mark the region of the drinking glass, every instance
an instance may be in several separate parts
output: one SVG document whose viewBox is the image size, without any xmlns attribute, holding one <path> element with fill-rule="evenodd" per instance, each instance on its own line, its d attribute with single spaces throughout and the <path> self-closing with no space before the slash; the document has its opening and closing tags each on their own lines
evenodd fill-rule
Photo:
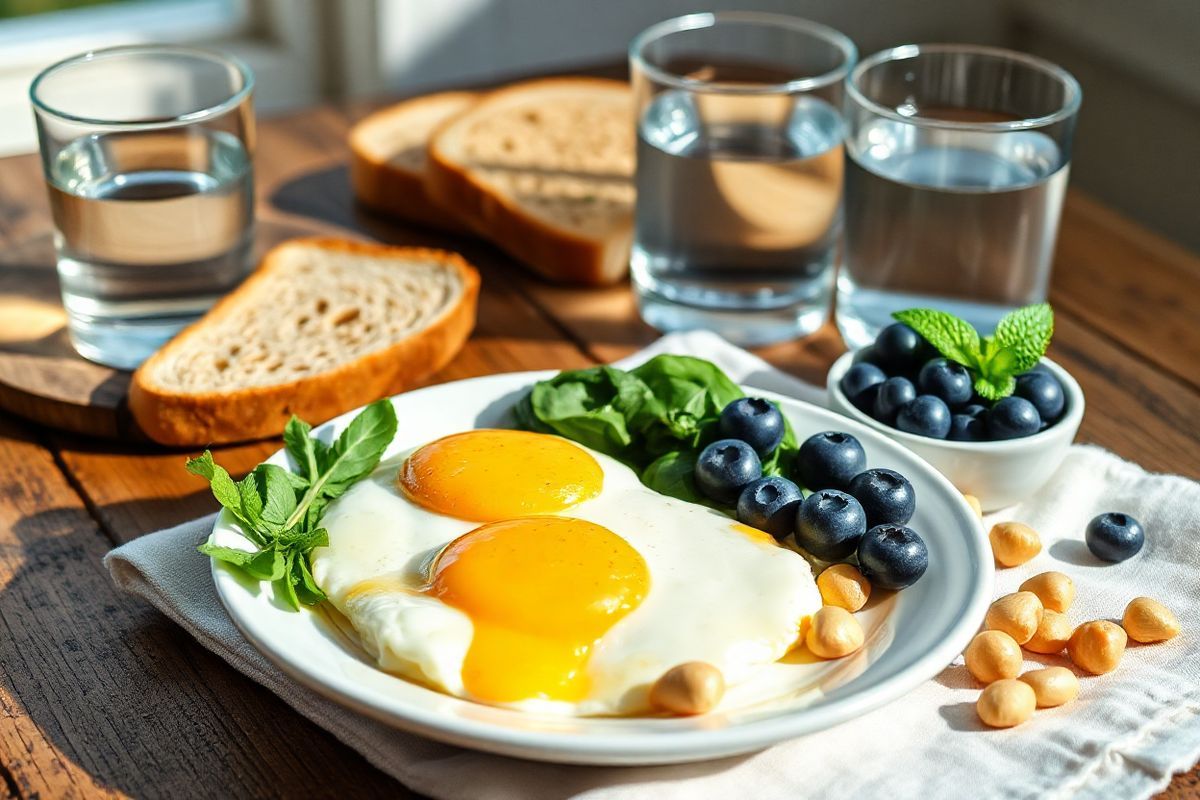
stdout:
<svg viewBox="0 0 1200 800">
<path fill-rule="evenodd" d="M 837 322 L 844 339 L 852 348 L 868 344 L 898 309 L 936 306 L 961 316 L 987 334 L 1008 310 L 1045 299 L 1063 197 L 1069 172 L 1072 136 L 1081 99 L 1080 86 L 1068 72 L 1040 58 L 1003 49 L 968 45 L 907 45 L 878 53 L 860 62 L 847 80 L 846 251 L 838 281 Z"/>
<path fill-rule="evenodd" d="M 630 46 L 630 65 L 636 105 L 637 150 L 635 231 L 631 259 L 632 282 L 643 319 L 660 330 L 711 329 L 739 344 L 759 344 L 802 336 L 819 327 L 828 315 L 834 266 L 842 226 L 843 130 L 841 111 L 843 81 L 857 57 L 853 42 L 835 30 L 809 21 L 772 13 L 696 13 L 656 24 L 637 36 Z"/>
<path fill-rule="evenodd" d="M 165 46 L 128 46 L 88 52 L 50 66 L 33 81 L 30 90 L 54 222 L 58 272 L 71 341 L 81 356 L 110 366 L 131 369 L 234 286 L 249 272 L 253 228 L 253 183 L 251 162 L 254 140 L 251 71 L 237 59 L 197 49 Z"/>
</svg>

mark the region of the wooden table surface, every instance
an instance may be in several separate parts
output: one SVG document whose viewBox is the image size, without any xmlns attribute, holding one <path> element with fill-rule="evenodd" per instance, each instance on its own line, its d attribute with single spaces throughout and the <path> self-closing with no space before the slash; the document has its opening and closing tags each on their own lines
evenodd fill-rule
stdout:
<svg viewBox="0 0 1200 800">
<path fill-rule="evenodd" d="M 210 653 L 145 603 L 117 592 L 99 560 L 114 544 L 215 510 L 204 484 L 182 470 L 186 453 L 87 440 L 0 415 L 0 787 L 0 797 L 132 796 L 395 796 L 400 787 L 349 749 Z M 1200 478 L 1200 260 L 1077 193 L 1070 194 L 1065 208 L 1051 295 L 1059 325 L 1050 355 L 1077 376 L 1089 399 L 1080 436 L 1152 469 Z M 346 180 L 346 126 L 362 112 L 323 107 L 262 123 L 256 160 L 260 245 L 314 231 L 455 248 L 480 267 L 484 277 L 477 330 L 461 354 L 433 383 L 504 371 L 578 367 L 623 356 L 656 337 L 637 319 L 627 286 L 591 292 L 550 286 L 533 280 L 490 246 L 393 225 L 355 210 Z M 0 160 L 0 267 L 53 264 L 50 218 L 37 159 L 25 156 Z M 828 325 L 804 341 L 765 348 L 761 354 L 783 369 L 816 383 L 843 347 Z M 274 441 L 223 449 L 217 459 L 237 471 L 246 471 L 278 447 Z M 1166 796 L 1200 798 L 1200 768 L 1175 778 Z"/>
</svg>

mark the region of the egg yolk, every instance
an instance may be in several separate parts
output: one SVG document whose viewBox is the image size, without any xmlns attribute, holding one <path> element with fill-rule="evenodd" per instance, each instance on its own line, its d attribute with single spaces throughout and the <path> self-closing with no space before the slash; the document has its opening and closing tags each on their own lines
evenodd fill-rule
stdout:
<svg viewBox="0 0 1200 800">
<path fill-rule="evenodd" d="M 446 436 L 422 447 L 407 458 L 397 478 L 401 490 L 414 502 L 435 512 L 471 521 L 487 522 L 534 514 L 552 514 L 598 495 L 602 487 L 603 473 L 599 464 L 589 453 L 567 440 L 554 436 L 523 431 L 482 429 Z"/>
<path fill-rule="evenodd" d="M 639 605 L 649 589 L 649 571 L 641 555 L 623 539 L 602 526 L 576 519 L 547 516 L 519 518 L 484 525 L 451 542 L 437 559 L 428 592 L 468 615 L 475 629 L 461 672 L 465 689 L 473 696 L 483 701 L 508 702 L 537 698 L 574 702 L 586 697 L 590 685 L 584 668 L 593 646 L 613 625 Z"/>
</svg>

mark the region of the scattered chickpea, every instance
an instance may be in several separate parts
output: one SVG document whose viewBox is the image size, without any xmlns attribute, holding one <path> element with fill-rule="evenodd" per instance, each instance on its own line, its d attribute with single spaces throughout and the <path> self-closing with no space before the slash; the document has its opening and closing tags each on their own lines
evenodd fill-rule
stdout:
<svg viewBox="0 0 1200 800">
<path fill-rule="evenodd" d="M 680 715 L 693 715 L 706 713 L 714 708 L 722 699 L 725 689 L 724 679 L 720 670 L 712 664 L 700 660 L 680 664 L 666 671 L 652 686 L 649 693 L 650 704 L 656 709 Z"/>
<path fill-rule="evenodd" d="M 840 658 L 856 651 L 864 644 L 864 633 L 858 621 L 848 610 L 835 606 L 824 606 L 813 615 L 805 640 L 809 650 L 820 658 L 829 659 Z"/>
<path fill-rule="evenodd" d="M 1180 625 L 1174 614 L 1162 604 L 1148 597 L 1137 597 L 1129 603 L 1124 612 L 1122 626 L 1129 637 L 1140 643 L 1151 643 L 1169 640 L 1179 633 Z"/>
<path fill-rule="evenodd" d="M 1023 564 L 1035 557 L 1041 550 L 1041 542 L 1039 534 L 1033 528 L 1018 522 L 1002 522 L 993 526 L 989 534 L 989 538 L 995 559 L 1002 566 L 1011 567 Z"/>
<path fill-rule="evenodd" d="M 1020 585 L 1019 590 L 1031 592 L 1038 596 L 1045 608 L 1057 612 L 1066 612 L 1069 608 L 1075 597 L 1076 592 L 1074 584 L 1070 577 L 1060 572 L 1049 571 L 1033 576 Z"/>
<path fill-rule="evenodd" d="M 1038 708 L 1058 707 L 1078 697 L 1079 682 L 1074 672 L 1065 667 L 1048 667 L 1027 672 L 1018 679 L 1033 688 Z"/>
<path fill-rule="evenodd" d="M 1032 592 L 1021 591 L 1000 597 L 993 602 L 985 617 L 985 627 L 990 630 L 998 630 L 1007 633 L 1019 644 L 1023 645 L 1035 635 L 1043 615 L 1044 610 L 1040 600 Z"/>
<path fill-rule="evenodd" d="M 1020 671 L 1023 661 L 1020 647 L 1010 635 L 1001 631 L 989 630 L 978 633 L 972 640 L 964 652 L 964 658 L 967 669 L 974 678 L 981 683 L 988 684 L 1002 679 L 1015 678 Z"/>
<path fill-rule="evenodd" d="M 864 606 L 869 598 L 871 590 L 871 584 L 854 565 L 846 564 L 834 564 L 825 569 L 818 577 L 816 582 L 824 604 L 841 608 L 851 612 L 856 612 Z"/>
<path fill-rule="evenodd" d="M 1032 638 L 1023 645 L 1030 652 L 1041 654 L 1053 654 L 1060 653 L 1066 646 L 1073 632 L 1073 626 L 1066 615 L 1046 608 Z"/>
<path fill-rule="evenodd" d="M 981 504 L 978 498 L 971 494 L 964 493 L 963 498 L 974 511 L 979 518 L 982 519 L 983 515 Z"/>
<path fill-rule="evenodd" d="M 1082 669 L 1096 675 L 1108 673 L 1116 668 L 1124 652 L 1127 641 L 1127 634 L 1121 627 L 1107 620 L 1098 620 L 1085 623 L 1076 628 L 1068 643 L 1068 654 L 1072 662 Z"/>
<path fill-rule="evenodd" d="M 990 727 L 1003 728 L 1014 727 L 1024 722 L 1032 715 L 1037 703 L 1034 689 L 1028 684 L 1016 679 L 1002 679 L 988 685 L 982 692 L 977 702 L 977 712 L 981 720 Z"/>
</svg>

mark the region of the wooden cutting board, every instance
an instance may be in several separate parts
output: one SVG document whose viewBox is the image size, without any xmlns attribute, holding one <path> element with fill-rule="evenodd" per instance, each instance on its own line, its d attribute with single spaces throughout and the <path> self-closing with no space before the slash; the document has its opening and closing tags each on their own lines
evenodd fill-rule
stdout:
<svg viewBox="0 0 1200 800">
<path fill-rule="evenodd" d="M 52 243 L 49 237 L 41 237 L 25 247 L 7 250 L 0 265 L 0 408 L 54 428 L 106 438 L 144 440 L 128 412 L 125 400 L 131 373 L 102 366 L 83 359 L 73 350 L 67 335 L 65 314 L 61 306 Z"/>
</svg>

